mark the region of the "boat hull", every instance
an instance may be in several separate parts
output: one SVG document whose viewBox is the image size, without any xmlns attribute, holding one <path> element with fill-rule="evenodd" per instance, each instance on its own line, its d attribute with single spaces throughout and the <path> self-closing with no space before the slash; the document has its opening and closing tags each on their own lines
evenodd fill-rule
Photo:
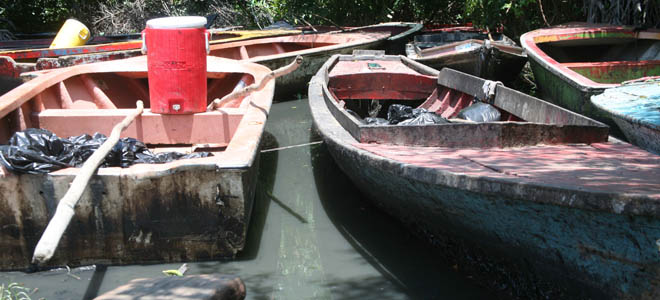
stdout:
<svg viewBox="0 0 660 300">
<path fill-rule="evenodd" d="M 646 126 L 643 124 L 638 123 L 613 115 L 614 121 L 621 130 L 629 142 L 653 153 L 660 155 L 660 132 L 656 129 Z"/>
<path fill-rule="evenodd" d="M 244 247 L 254 199 L 258 168 L 258 152 L 276 84 L 269 80 L 262 89 L 236 99 L 222 103 L 213 110 L 194 114 L 164 115 L 152 113 L 148 108 L 122 132 L 121 137 L 136 137 L 156 153 L 175 151 L 181 153 L 210 152 L 210 155 L 155 164 L 138 163 L 125 168 L 101 166 L 91 179 L 74 210 L 75 214 L 53 257 L 46 266 L 94 264 L 127 264 L 208 260 L 234 257 Z M 115 124 L 131 111 L 134 99 L 148 99 L 147 61 L 145 56 L 47 71 L 28 82 L 0 97 L 0 121 L 10 126 L 0 126 L 0 141 L 4 143 L 16 132 L 32 128 L 47 129 L 62 137 L 98 132 L 107 135 Z M 47 174 L 25 174 L 9 172 L 13 165 L 5 161 L 0 168 L 0 270 L 18 270 L 30 267 L 33 250 L 62 198 L 80 169 L 72 167 L 57 170 Z M 207 57 L 208 103 L 215 98 L 222 98 L 238 87 L 260 81 L 272 71 L 258 64 L 212 57 Z M 58 89 L 60 95 L 75 95 L 77 102 L 53 101 L 53 89 Z"/>
<path fill-rule="evenodd" d="M 658 216 L 657 157 L 626 144 L 592 143 L 577 145 L 568 144 L 464 149 L 444 146 L 434 147 L 392 143 L 360 142 L 345 121 L 329 103 L 334 103 L 327 83 L 332 73 L 327 70 L 335 61 L 329 61 L 310 82 L 309 97 L 314 124 L 333 158 L 342 170 L 371 201 L 409 227 L 420 236 L 434 243 L 440 256 L 456 268 L 466 272 L 482 283 L 519 298 L 657 299 L 660 295 L 660 262 L 657 243 L 660 236 L 660 220 Z M 635 182 L 622 182 L 620 172 L 639 174 Z M 592 176 L 599 176 L 607 183 L 593 182 Z M 456 85 L 466 85 L 468 81 L 460 81 Z M 647 184 L 648 189 L 636 189 Z"/>
<path fill-rule="evenodd" d="M 334 139 L 333 134 L 323 130 L 319 131 L 338 166 L 373 203 L 399 220 L 419 236 L 434 243 L 444 259 L 487 285 L 502 281 L 522 287 L 541 287 L 563 299 L 592 297 L 596 299 L 654 299 L 660 292 L 652 288 L 660 282 L 660 266 L 657 262 L 658 250 L 650 245 L 640 246 L 650 236 L 660 237 L 660 223 L 657 219 L 604 213 L 551 204 L 528 202 L 523 194 L 519 198 L 503 196 L 502 189 L 515 189 L 515 183 L 507 187 L 490 180 L 448 173 L 398 162 L 378 157 Z M 521 298 L 537 298 L 536 289 L 510 291 Z M 324 128 L 319 122 L 328 121 L 314 117 L 317 128 Z M 454 182 L 465 188 L 443 184 L 438 182 Z M 553 193 L 539 189 L 539 193 Z M 476 192 L 471 187 L 479 186 Z"/>
<path fill-rule="evenodd" d="M 99 175 L 93 178 L 77 205 L 74 216 L 52 259 L 46 266 L 100 264 L 134 264 L 190 261 L 232 258 L 244 247 L 254 196 L 258 163 L 255 159 L 254 164 L 242 169 L 218 168 L 214 165 L 185 167 L 141 174 Z M 54 213 L 58 202 L 64 195 L 75 176 L 71 174 L 34 174 L 6 175 L 0 182 L 0 219 L 6 226 L 0 233 L 0 269 L 7 270 L 28 269 L 31 265 L 32 252 L 50 218 Z"/>
</svg>

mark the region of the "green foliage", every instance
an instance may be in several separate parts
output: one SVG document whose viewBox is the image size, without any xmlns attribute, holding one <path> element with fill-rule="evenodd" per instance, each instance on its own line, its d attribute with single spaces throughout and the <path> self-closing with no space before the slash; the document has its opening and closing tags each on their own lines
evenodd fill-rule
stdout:
<svg viewBox="0 0 660 300">
<path fill-rule="evenodd" d="M 5 284 L 0 285 L 0 300 L 32 300 L 28 294 L 30 293 L 30 289 L 24 287 L 19 284 L 14 282 L 15 283 L 9 283 L 6 287 Z"/>
<path fill-rule="evenodd" d="M 515 39 L 525 32 L 548 25 L 555 25 L 572 21 L 585 21 L 585 16 L 583 10 L 583 5 L 582 1 L 559 0 L 467 0 L 465 3 L 465 9 L 466 21 L 473 22 L 477 27 L 493 31 L 503 30 L 506 34 Z"/>
<path fill-rule="evenodd" d="M 24 32 L 37 32 L 56 31 L 64 22 L 68 18 L 75 18 L 81 16 L 84 18 L 83 12 L 87 2 L 83 0 L 34 0 L 30 1 L 5 1 L 0 8 L 0 17 L 9 20 Z"/>
</svg>

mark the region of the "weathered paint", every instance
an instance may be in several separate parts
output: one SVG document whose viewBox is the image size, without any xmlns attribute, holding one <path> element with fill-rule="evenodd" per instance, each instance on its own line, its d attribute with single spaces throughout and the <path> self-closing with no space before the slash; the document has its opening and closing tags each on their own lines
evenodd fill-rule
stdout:
<svg viewBox="0 0 660 300">
<path fill-rule="evenodd" d="M 646 82 L 633 83 L 614 88 L 608 89 L 601 94 L 591 97 L 591 102 L 597 107 L 610 113 L 612 117 L 629 141 L 634 144 L 654 153 L 660 154 L 660 84 L 657 79 Z"/>
<path fill-rule="evenodd" d="M 131 50 L 140 49 L 142 45 L 142 41 L 138 39 L 130 41 L 111 43 L 56 49 L 43 48 L 39 49 L 14 50 L 6 51 L 0 51 L 0 56 L 8 56 L 18 60 L 28 60 L 47 57 L 56 57 L 69 55 L 86 54 L 105 52 Z M 259 37 L 277 36 L 284 35 L 297 34 L 301 32 L 294 30 L 261 30 L 251 31 L 214 32 L 212 37 L 211 44 L 251 39 Z"/>
<path fill-rule="evenodd" d="M 119 264 L 200 260 L 231 258 L 244 247 L 253 201 L 258 165 L 258 149 L 274 91 L 274 82 L 269 82 L 263 89 L 244 97 L 237 106 L 219 108 L 218 112 L 200 114 L 212 119 L 215 114 L 222 122 L 216 122 L 214 135 L 203 145 L 195 145 L 202 151 L 213 152 L 211 157 L 175 161 L 163 164 L 140 164 L 125 168 L 99 168 L 75 209 L 75 215 L 50 265 L 73 265 L 102 263 Z M 104 129 L 107 116 L 120 115 L 141 95 L 146 95 L 147 59 L 143 56 L 129 59 L 82 65 L 62 69 L 50 70 L 0 97 L 0 140 L 5 142 L 14 131 L 30 127 L 60 128 L 65 125 L 91 133 Z M 0 168 L 0 249 L 0 269 L 23 269 L 29 267 L 33 250 L 57 204 L 78 172 L 77 168 L 68 168 L 42 175 L 17 175 Z M 271 72 L 268 68 L 252 63 L 208 57 L 209 100 L 228 94 L 247 73 L 259 81 Z M 85 92 L 84 84 L 76 83 L 82 76 L 89 76 L 117 109 L 100 109 L 94 95 Z M 160 124 L 165 132 L 180 131 L 187 138 L 197 135 L 192 115 L 182 125 L 173 118 Z M 160 143 L 152 138 L 163 133 L 140 132 L 148 122 L 138 117 L 135 122 L 137 138 L 148 144 Z M 159 146 L 182 152 L 191 152 L 193 147 L 169 142 Z M 90 109 L 103 110 L 94 121 L 80 113 L 91 113 Z M 63 117 L 53 124 L 44 121 L 53 116 Z M 149 116 L 148 109 L 146 117 L 167 119 L 173 116 Z M 73 95 L 66 104 L 64 94 Z"/>
<path fill-rule="evenodd" d="M 602 93 L 604 89 L 617 86 L 623 81 L 645 76 L 660 75 L 659 60 L 643 61 L 617 61 L 595 62 L 560 63 L 548 54 L 541 50 L 538 44 L 554 42 L 563 42 L 570 41 L 575 46 L 599 39 L 607 40 L 618 39 L 660 39 L 660 33 L 652 30 L 644 31 L 638 31 L 631 27 L 609 25 L 603 26 L 591 24 L 571 24 L 550 28 L 536 30 L 521 35 L 521 44 L 530 59 L 530 64 L 539 88 L 545 99 L 576 112 L 604 122 L 613 127 L 615 134 L 617 130 L 616 124 L 608 113 L 593 106 L 589 100 L 591 96 Z"/>
<path fill-rule="evenodd" d="M 629 29 L 625 29 L 622 27 L 611 27 L 614 29 L 610 31 L 601 31 L 597 28 L 591 28 L 592 31 L 578 32 L 571 32 L 563 34 L 561 30 L 558 31 L 558 34 L 545 35 L 534 37 L 534 42 L 536 43 L 557 42 L 555 41 L 576 40 L 591 39 L 600 38 L 637 38 L 637 34 Z"/>
<path fill-rule="evenodd" d="M 0 56 L 0 77 L 4 77 L 19 78 L 20 74 L 24 72 L 29 72 L 35 70 L 35 65 L 31 63 L 18 63 L 10 57 L 6 56 Z"/>
<path fill-rule="evenodd" d="M 570 144 L 547 146 L 492 148 L 477 147 L 465 149 L 446 147 L 398 146 L 381 143 L 361 143 L 353 137 L 328 106 L 333 100 L 327 89 L 326 71 L 337 61 L 333 56 L 311 81 L 308 95 L 315 125 L 339 166 L 371 200 L 423 236 L 439 244 L 438 255 L 479 279 L 498 288 L 516 286 L 523 290 L 510 291 L 520 298 L 534 298 L 657 299 L 660 295 L 660 252 L 656 243 L 660 235 L 660 158 L 627 144 Z M 451 87 L 463 87 L 466 82 L 454 82 Z M 520 117 L 525 119 L 532 109 Z"/>
<path fill-rule="evenodd" d="M 607 62 L 585 63 L 565 63 L 564 65 L 571 70 L 598 83 L 618 84 L 630 80 L 645 77 L 660 75 L 660 60 L 653 60 L 649 61 L 639 61 L 631 62 L 627 61 L 621 62 Z"/>
</svg>

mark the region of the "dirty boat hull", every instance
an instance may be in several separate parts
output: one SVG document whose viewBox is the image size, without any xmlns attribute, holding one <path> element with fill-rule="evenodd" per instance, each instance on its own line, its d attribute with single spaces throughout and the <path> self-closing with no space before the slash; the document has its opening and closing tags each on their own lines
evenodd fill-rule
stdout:
<svg viewBox="0 0 660 300">
<path fill-rule="evenodd" d="M 177 160 L 162 164 L 138 164 L 125 168 L 114 167 L 102 168 L 91 179 L 76 208 L 74 217 L 48 266 L 95 264 L 131 264 L 173 262 L 232 258 L 244 248 L 254 199 L 258 168 L 258 150 L 274 91 L 274 82 L 270 81 L 263 89 L 230 103 L 224 103 L 217 111 L 183 115 L 163 115 L 151 113 L 147 100 L 145 112 L 122 133 L 122 137 L 134 137 L 142 141 L 154 151 L 160 148 L 187 153 L 197 150 L 213 153 L 210 157 Z M 125 60 L 89 64 L 49 71 L 0 97 L 0 142 L 5 143 L 11 133 L 33 127 L 46 128 L 63 137 L 92 132 L 108 134 L 112 126 L 133 109 L 135 99 L 148 99 L 146 57 L 138 57 Z M 30 268 L 33 250 L 61 198 L 78 172 L 77 168 L 67 168 L 41 175 L 11 173 L 0 167 L 0 237 L 0 270 L 17 270 Z M 209 92 L 207 101 L 228 94 L 233 88 L 261 80 L 271 71 L 258 64 L 208 57 Z M 104 94 L 118 109 L 97 109 L 98 93 Z M 72 109 L 58 106 L 66 94 L 74 95 Z M 91 96 L 92 84 L 97 96 Z M 123 86 L 125 90 L 116 90 L 115 86 Z"/>
<path fill-rule="evenodd" d="M 327 137 L 323 139 L 339 167 L 374 204 L 398 219 L 420 237 L 427 239 L 440 248 L 440 254 L 463 271 L 485 274 L 473 276 L 486 285 L 501 282 L 526 286 L 540 285 L 542 289 L 554 290 L 565 299 L 591 297 L 595 299 L 617 299 L 612 295 L 621 295 L 621 299 L 652 299 L 657 291 L 647 292 L 648 284 L 658 284 L 657 250 L 648 241 L 648 236 L 660 236 L 660 222 L 644 217 L 633 218 L 623 215 L 611 215 L 552 204 L 532 203 L 519 197 L 501 196 L 503 189 L 515 194 L 516 184 L 503 185 L 458 174 L 449 174 L 415 166 L 409 166 L 341 145 Z M 523 298 L 541 296 L 531 291 L 520 290 L 511 292 Z M 639 271 L 638 266 L 650 261 L 657 261 L 648 265 L 649 272 Z M 552 194 L 552 190 L 537 190 L 537 195 Z M 646 228 L 645 232 L 631 232 L 630 228 Z M 633 261 L 628 259 L 626 252 L 636 253 Z M 467 186 L 477 186 L 478 192 L 470 192 Z M 610 283 L 618 282 L 618 287 L 604 288 Z M 608 229 L 598 232 L 593 230 L 594 226 Z M 637 246 L 640 242 L 647 248 L 643 251 Z M 592 197 L 586 194 L 579 197 Z"/>
<path fill-rule="evenodd" d="M 656 299 L 660 294 L 660 261 L 656 241 L 660 236 L 660 223 L 658 202 L 660 187 L 656 181 L 660 159 L 627 144 L 599 143 L 567 146 L 559 145 L 485 149 L 417 146 L 361 142 L 355 138 L 356 134 L 330 105 L 332 97 L 322 82 L 335 62 L 332 58 L 311 81 L 309 92 L 310 106 L 315 125 L 339 167 L 371 201 L 412 229 L 415 233 L 439 245 L 437 253 L 460 270 L 465 271 L 484 284 L 492 286 L 521 298 Z M 610 166 L 631 173 L 641 172 L 637 182 L 627 186 L 621 174 L 609 173 L 604 163 L 623 158 L 627 163 Z M 543 172 L 557 173 L 555 178 L 535 179 L 524 166 L 539 160 L 549 162 Z M 614 188 L 593 184 L 588 175 L 591 170 L 602 166 L 601 178 L 613 176 L 610 180 L 621 185 Z M 574 165 L 589 157 L 589 167 Z M 363 133 L 358 134 L 361 140 L 371 138 Z M 383 129 L 378 136 L 386 136 Z M 580 180 L 565 179 L 574 176 Z M 465 79 L 462 87 L 469 85 Z"/>
<path fill-rule="evenodd" d="M 94 264 L 134 264 L 208 260 L 234 257 L 244 246 L 249 219 L 253 203 L 258 164 L 256 160 L 249 168 L 223 169 L 190 166 L 142 175 L 96 175 L 90 182 L 89 187 L 78 203 L 74 217 L 49 265 L 54 266 L 66 265 L 71 266 Z M 64 195 L 75 175 L 40 175 L 25 174 L 6 177 L 0 183 L 0 197 L 2 221 L 6 226 L 1 235 L 2 263 L 0 268 L 4 270 L 23 270 L 29 268 L 33 250 L 50 218 L 54 213 L 58 202 Z"/>
<path fill-rule="evenodd" d="M 585 115 L 610 125 L 617 134 L 617 127 L 610 114 L 591 105 L 590 97 L 601 93 L 606 89 L 619 86 L 622 82 L 642 77 L 660 75 L 660 55 L 653 50 L 660 39 L 660 31 L 638 31 L 631 27 L 615 26 L 600 26 L 584 24 L 570 24 L 553 28 L 540 29 L 526 33 L 521 36 L 521 44 L 527 53 L 539 89 L 545 99 L 575 112 Z"/>
</svg>

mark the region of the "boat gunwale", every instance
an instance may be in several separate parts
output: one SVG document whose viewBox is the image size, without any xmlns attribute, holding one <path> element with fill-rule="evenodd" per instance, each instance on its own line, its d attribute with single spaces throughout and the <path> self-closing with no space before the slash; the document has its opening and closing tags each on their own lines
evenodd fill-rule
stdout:
<svg viewBox="0 0 660 300">
<path fill-rule="evenodd" d="M 239 171 L 247 169 L 252 166 L 259 147 L 274 92 L 275 82 L 271 80 L 262 90 L 254 92 L 243 99 L 247 104 L 238 109 L 243 110 L 243 116 L 227 147 L 222 152 L 212 152 L 214 156 L 181 160 L 160 164 L 138 164 L 125 168 L 115 167 L 99 168 L 97 175 L 126 176 L 163 176 L 183 170 L 205 168 L 228 171 L 233 169 Z M 66 68 L 50 70 L 2 96 L 0 100 L 7 99 L 22 99 L 8 103 L 0 103 L 0 118 L 4 118 L 8 113 L 19 107 L 47 88 L 65 79 L 82 74 L 93 73 L 132 72 L 147 72 L 146 57 L 141 56 L 127 59 L 80 65 Z M 225 73 L 233 71 L 251 74 L 256 82 L 264 78 L 270 71 L 267 67 L 257 64 L 216 57 L 208 57 L 208 73 Z M 74 175 L 78 174 L 79 168 L 66 168 L 46 174 L 49 176 Z M 0 169 L 0 178 L 12 174 Z M 124 66 L 130 66 L 131 70 L 126 70 Z"/>
<path fill-rule="evenodd" d="M 479 53 L 485 46 L 486 48 L 484 41 L 475 39 L 469 39 L 423 49 L 419 48 L 415 43 L 409 43 L 414 50 L 407 53 L 407 56 L 412 59 L 420 61 L 430 60 L 442 58 L 454 55 L 465 55 Z M 498 42 L 491 42 L 490 47 L 501 51 L 506 54 L 512 55 L 521 58 L 526 58 L 527 56 L 522 47 L 506 45 Z M 476 43 L 481 45 L 478 47 L 470 47 L 469 50 L 465 51 L 454 50 L 440 53 L 427 55 L 428 52 L 433 52 L 447 48 L 451 48 L 465 43 Z"/>
<path fill-rule="evenodd" d="M 221 51 L 225 49 L 237 48 L 248 45 L 255 45 L 270 44 L 280 42 L 291 42 L 293 43 L 308 42 L 308 40 L 320 37 L 332 40 L 336 39 L 340 39 L 344 36 L 352 35 L 356 37 L 364 37 L 350 42 L 341 42 L 330 45 L 287 52 L 265 55 L 250 57 L 244 61 L 259 63 L 267 61 L 292 58 L 299 55 L 305 56 L 306 55 L 321 52 L 338 50 L 363 45 L 368 45 L 380 42 L 386 40 L 389 35 L 385 33 L 354 33 L 350 32 L 346 33 L 324 33 L 286 36 L 259 39 L 259 43 L 252 43 L 255 41 L 241 41 L 225 43 L 211 46 L 210 51 Z M 301 40 L 288 41 L 295 38 Z"/>
<path fill-rule="evenodd" d="M 395 159 L 379 155 L 358 147 L 360 143 L 335 119 L 326 103 L 323 87 L 323 76 L 327 74 L 329 68 L 336 60 L 336 55 L 328 60 L 310 82 L 308 95 L 310 103 L 310 108 L 315 126 L 329 147 L 334 147 L 343 153 L 354 153 L 345 155 L 352 155 L 364 161 L 375 168 L 407 179 L 433 185 L 440 185 L 482 194 L 496 194 L 527 202 L 562 206 L 571 208 L 625 215 L 660 217 L 660 193 L 655 194 L 599 191 L 589 188 L 551 184 L 551 183 L 527 181 L 521 178 L 501 178 L 448 171 L 426 166 L 402 162 Z M 575 201 L 576 197 L 582 201 Z"/>
<path fill-rule="evenodd" d="M 660 31 L 636 31 L 631 27 L 611 25 L 593 26 L 581 24 L 571 24 L 563 26 L 538 29 L 525 33 L 520 38 L 521 45 L 526 52 L 528 57 L 568 83 L 583 92 L 592 93 L 597 93 L 607 88 L 615 87 L 621 85 L 616 83 L 609 84 L 596 82 L 572 70 L 567 66 L 558 62 L 538 47 L 538 44 L 543 43 L 565 40 L 584 40 L 593 39 L 593 34 L 625 34 L 634 39 L 644 36 L 647 38 L 653 37 L 660 40 Z M 588 36 L 578 36 L 585 33 Z"/>
<path fill-rule="evenodd" d="M 20 60 L 46 58 L 58 58 L 64 56 L 69 56 L 95 54 L 117 51 L 129 51 L 133 50 L 140 51 L 142 44 L 142 39 L 136 39 L 125 41 L 78 46 L 74 47 L 58 48 L 53 49 L 49 48 L 23 49 L 0 51 L 0 56 L 6 56 Z M 209 45 L 215 45 L 230 42 L 251 40 L 263 37 L 277 37 L 289 35 L 294 35 L 301 32 L 297 30 L 278 30 L 280 29 L 267 32 L 263 30 L 256 30 L 220 31 L 214 32 L 208 31 L 214 34 L 230 34 L 235 36 L 223 39 L 210 40 Z"/>
</svg>

